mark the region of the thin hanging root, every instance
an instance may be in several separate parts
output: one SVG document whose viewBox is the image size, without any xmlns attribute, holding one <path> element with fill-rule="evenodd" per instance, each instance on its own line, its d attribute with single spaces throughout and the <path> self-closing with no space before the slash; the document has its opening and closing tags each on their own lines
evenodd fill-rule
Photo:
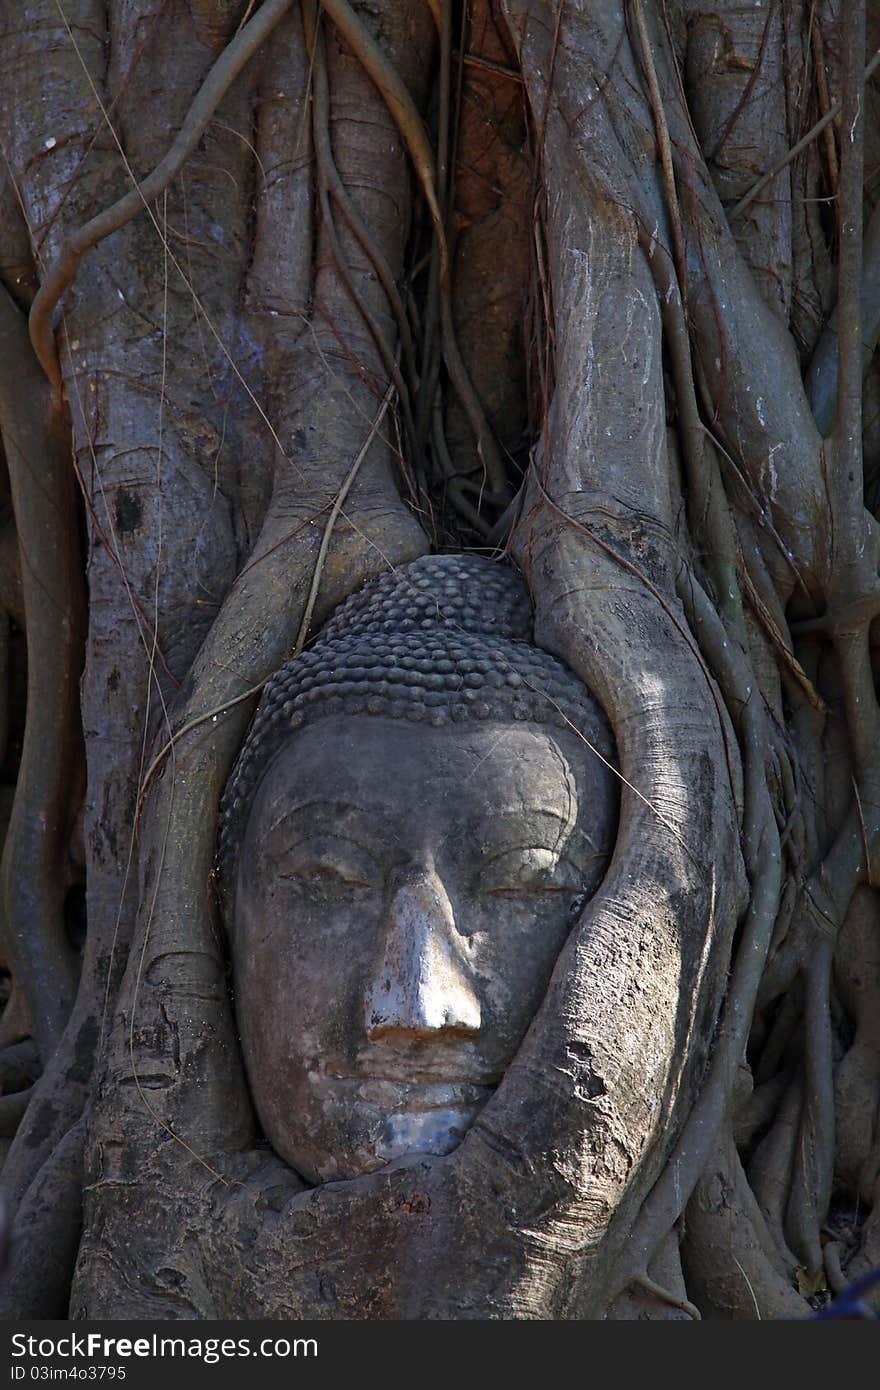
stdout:
<svg viewBox="0 0 880 1390">
<path fill-rule="evenodd" d="M 438 332 L 441 271 L 441 243 L 436 236 L 432 243 L 428 259 L 428 284 L 421 343 L 422 388 L 418 399 L 416 451 L 419 457 L 426 455 L 429 434 L 434 435 L 436 446 L 441 345 L 438 341 Z M 437 17 L 440 42 L 438 134 L 436 165 L 438 196 L 445 235 L 448 206 L 448 150 L 450 97 L 451 15 L 449 4 L 442 0 L 442 15 Z M 444 435 L 442 451 L 436 456 L 443 472 L 448 475 L 444 460 L 446 453 Z M 442 421 L 439 432 L 443 436 Z"/>
<path fill-rule="evenodd" d="M 297 657 L 302 651 L 308 636 L 316 601 L 334 527 L 353 483 L 381 425 L 392 398 L 394 387 L 389 386 L 365 440 L 335 499 L 323 533 L 301 623 L 292 655 Z"/>
<path fill-rule="evenodd" d="M 658 147 L 661 153 L 666 199 L 673 232 L 676 266 L 672 265 L 667 251 L 647 235 L 647 230 L 640 225 L 639 238 L 654 280 L 674 378 L 689 497 L 689 511 L 694 529 L 707 535 L 710 572 L 724 620 L 734 638 L 746 643 L 742 610 L 736 583 L 735 531 L 721 477 L 718 459 L 700 417 L 687 324 L 686 286 L 687 272 L 683 233 L 669 135 L 651 47 L 639 0 L 633 0 L 653 111 Z"/>
<path fill-rule="evenodd" d="M 757 82 L 761 75 L 767 50 L 774 7 L 774 0 L 770 0 L 766 11 L 758 53 L 752 65 L 750 74 L 739 96 L 711 150 L 706 153 L 706 164 L 717 163 L 719 156 L 743 114 L 749 105 Z"/>
<path fill-rule="evenodd" d="M 450 263 L 445 274 L 441 271 L 439 279 L 440 313 L 444 358 L 450 378 L 477 444 L 477 450 L 490 490 L 508 501 L 511 495 L 502 459 L 459 350 L 454 324 Z M 459 63 L 455 102 L 454 135 L 451 156 L 448 146 L 451 76 L 452 11 L 451 0 L 444 0 L 443 11 L 444 20 L 441 35 L 441 129 L 438 141 L 437 168 L 441 208 L 448 225 L 454 203 L 454 179 L 457 160 L 463 84 L 463 64 Z M 460 51 L 464 53 L 468 18 L 468 3 L 462 6 L 460 38 Z"/>
<path fill-rule="evenodd" d="M 328 192 L 369 258 L 387 295 L 396 319 L 401 341 L 402 353 L 408 376 L 408 385 L 411 395 L 417 391 L 418 385 L 414 348 L 409 322 L 398 288 L 387 261 L 370 235 L 342 182 L 335 164 L 332 160 L 326 168 Z"/>
<path fill-rule="evenodd" d="M 874 888 L 876 885 L 872 876 L 871 859 L 871 854 L 867 828 L 865 820 L 861 797 L 855 776 L 851 775 L 851 782 L 854 799 L 854 803 L 858 820 L 866 866 L 866 883 L 869 888 Z"/>
<path fill-rule="evenodd" d="M 327 234 L 337 271 L 374 342 L 399 399 L 407 435 L 412 444 L 415 437 L 408 390 L 393 352 L 357 288 L 342 246 L 338 237 L 328 195 L 335 175 L 335 182 L 341 186 L 329 142 L 329 99 L 323 38 L 317 26 L 314 8 L 307 0 L 303 7 L 307 44 L 310 50 L 313 73 L 313 134 L 319 174 L 319 196 L 324 227 Z"/>
<path fill-rule="evenodd" d="M 442 22 L 440 28 L 440 57 L 438 131 L 436 159 L 436 176 L 439 202 L 442 216 L 447 220 L 450 209 L 450 177 L 449 154 L 451 76 L 452 30 L 452 8 L 448 0 L 442 6 Z M 462 24 L 465 24 L 466 4 L 463 8 Z M 459 111 L 456 122 L 456 136 L 458 133 L 458 123 Z"/>
<path fill-rule="evenodd" d="M 685 321 L 687 317 L 686 300 L 686 290 L 687 280 L 684 241 L 679 203 L 676 188 L 671 143 L 650 40 L 644 17 L 641 0 L 631 0 L 638 32 L 655 125 L 658 149 L 660 154 L 667 205 L 672 229 L 676 265 Z"/>
<path fill-rule="evenodd" d="M 652 247 L 644 229 L 640 227 L 639 238 L 648 259 L 658 296 L 664 333 L 669 352 L 676 392 L 683 460 L 688 483 L 691 526 L 707 536 L 710 571 L 723 617 L 739 641 L 745 640 L 735 574 L 736 562 L 733 541 L 735 529 L 732 525 L 717 458 L 700 418 L 692 367 L 690 344 L 680 283 L 667 252 L 657 244 Z M 674 185 L 666 194 L 675 202 Z"/>
<path fill-rule="evenodd" d="M 350 268 L 338 238 L 325 184 L 322 180 L 319 192 L 321 211 L 337 271 L 359 313 L 372 337 L 393 386 L 398 394 L 408 437 L 414 438 L 414 426 L 412 421 L 408 391 L 392 351 L 354 283 Z"/>
<path fill-rule="evenodd" d="M 432 429 L 432 416 L 437 396 L 440 365 L 440 359 L 436 343 L 436 330 L 438 314 L 439 290 L 438 250 L 435 242 L 430 253 L 429 279 L 423 326 L 421 330 L 421 384 L 417 403 L 416 422 L 417 431 L 416 444 L 417 456 L 422 457 L 425 452 L 429 435 Z"/>
<path fill-rule="evenodd" d="M 679 1297 L 659 1284 L 645 1273 L 635 1275 L 631 1282 L 636 1284 L 663 1303 L 687 1313 L 694 1320 L 701 1320 L 701 1313 L 695 1305 L 687 1300 Z"/>
<path fill-rule="evenodd" d="M 738 569 L 749 604 L 787 671 L 797 683 L 812 708 L 826 717 L 829 713 L 829 708 L 817 691 L 786 641 L 762 599 L 749 573 L 741 548 L 738 548 Z"/>
<path fill-rule="evenodd" d="M 382 95 L 407 146 L 436 230 L 445 274 L 447 253 L 445 234 L 434 182 L 433 153 L 418 112 L 406 85 L 373 36 L 345 0 L 323 0 L 323 8 Z"/>
<path fill-rule="evenodd" d="M 829 108 L 823 117 L 782 158 L 753 185 L 727 215 L 730 224 L 740 216 L 769 183 L 791 162 L 806 149 L 842 110 L 843 100 L 839 97 Z M 864 82 L 868 81 L 880 65 L 880 49 L 878 49 L 864 69 Z"/>
<path fill-rule="evenodd" d="M 811 15 L 810 34 L 820 112 L 822 117 L 826 116 L 831 107 L 824 61 L 824 48 L 818 12 L 814 7 Z M 837 197 L 839 174 L 839 167 L 833 130 L 829 124 L 823 128 L 822 136 L 828 175 L 829 187 L 833 196 Z"/>
<path fill-rule="evenodd" d="M 51 384 L 56 405 L 60 405 L 63 387 L 52 322 L 54 308 L 71 283 L 86 252 L 108 236 L 123 227 L 167 189 L 197 145 L 220 103 L 234 81 L 292 4 L 292 0 L 264 0 L 254 17 L 237 32 L 210 70 L 187 113 L 177 137 L 166 155 L 149 176 L 121 199 L 89 221 L 71 237 L 40 287 L 31 308 L 29 326 L 32 344 L 38 360 Z"/>
<path fill-rule="evenodd" d="M 416 453 L 419 458 L 424 455 L 431 427 L 436 437 L 436 411 L 438 398 L 439 358 L 436 340 L 436 332 L 439 309 L 440 277 L 439 246 L 435 239 L 429 255 L 429 271 L 426 309 L 421 337 L 421 354 L 423 386 L 418 399 Z M 443 3 L 441 16 L 438 0 L 437 24 L 440 42 L 438 135 L 436 165 L 438 197 L 445 228 L 449 205 L 448 160 L 451 65 L 451 10 L 448 3 Z M 442 453 L 439 459 L 443 467 Z"/>
<path fill-rule="evenodd" d="M 507 482 L 503 461 L 459 351 L 453 321 L 449 283 L 451 268 L 445 226 L 437 196 L 434 173 L 434 156 L 421 119 L 406 85 L 375 39 L 345 0 L 324 0 L 323 8 L 384 98 L 407 147 L 433 223 L 440 254 L 440 311 L 446 366 L 475 438 L 478 452 L 493 491 L 507 491 Z"/>
<path fill-rule="evenodd" d="M 441 279 L 440 293 L 441 311 L 441 323 L 444 345 L 444 357 L 451 382 L 467 417 L 476 441 L 478 455 L 485 469 L 487 479 L 492 491 L 509 498 L 510 494 L 502 459 L 459 351 L 454 328 L 450 286 L 448 278 Z"/>
<path fill-rule="evenodd" d="M 829 1001 L 833 947 L 830 940 L 824 936 L 815 943 L 805 969 L 806 998 L 804 1095 L 794 1160 L 786 1222 L 790 1242 L 812 1278 L 822 1275 L 823 1267 L 820 1232 L 826 1218 L 832 1189 L 834 1162 L 834 1111 L 833 1048 Z"/>
<path fill-rule="evenodd" d="M 152 780 L 170 753 L 185 736 L 208 722 L 225 714 L 237 706 L 250 700 L 261 693 L 267 681 L 262 681 L 256 685 L 212 708 L 183 724 L 162 747 L 152 760 L 144 775 L 139 789 L 134 818 L 135 826 L 139 823 L 144 800 Z"/>
<path fill-rule="evenodd" d="M 491 530 L 491 526 L 481 515 L 478 510 L 468 503 L 464 495 L 465 480 L 459 478 L 450 480 L 447 489 L 447 495 L 458 513 L 470 524 L 479 535 L 488 540 Z"/>
<path fill-rule="evenodd" d="M 844 136 L 842 149 L 839 190 L 838 345 L 837 403 L 831 441 L 834 476 L 831 503 L 836 544 L 849 553 L 862 544 L 865 527 L 863 444 L 862 311 L 863 221 L 865 94 L 861 73 L 865 45 L 866 0 L 850 0 L 843 17 L 843 64 L 842 71 Z M 876 565 L 861 562 L 855 593 L 851 585 L 834 581 L 837 600 L 858 597 L 876 582 Z M 850 736 L 858 742 L 858 722 L 850 720 Z M 869 690 L 875 695 L 872 677 Z"/>
<path fill-rule="evenodd" d="M 464 497 L 461 486 L 462 480 L 456 473 L 455 467 L 449 451 L 443 427 L 442 410 L 439 397 L 435 395 L 433 410 L 433 425 L 432 440 L 435 457 L 439 465 L 446 489 L 446 497 L 460 517 L 480 535 L 487 540 L 491 528 L 475 507 Z"/>
</svg>

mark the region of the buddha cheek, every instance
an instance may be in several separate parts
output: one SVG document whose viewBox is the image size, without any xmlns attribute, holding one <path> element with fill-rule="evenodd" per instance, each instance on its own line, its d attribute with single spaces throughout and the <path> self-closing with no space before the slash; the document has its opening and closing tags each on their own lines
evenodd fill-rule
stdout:
<svg viewBox="0 0 880 1390">
<path fill-rule="evenodd" d="M 349 1075 L 364 1041 L 363 1000 L 366 980 L 375 950 L 375 931 L 371 924 L 373 915 L 369 910 L 325 910 L 295 917 L 292 935 L 293 954 L 292 987 L 285 1011 L 288 1017 L 287 1034 L 291 1056 L 302 1058 L 309 1072 L 333 1073 L 339 1069 Z"/>
<path fill-rule="evenodd" d="M 363 1039 L 362 1004 L 363 982 L 367 967 L 367 924 L 354 931 L 346 915 L 301 903 L 275 901 L 273 914 L 277 920 L 261 932 L 246 932 L 236 955 L 240 1015 L 247 1020 L 254 1058 L 282 1093 L 295 1086 L 300 1104 L 315 1072 L 348 1071 Z"/>
<path fill-rule="evenodd" d="M 353 1034 L 352 1016 L 362 1013 L 350 1003 L 359 997 L 360 976 L 351 952 L 341 951 L 326 921 L 307 914 L 272 925 L 264 923 L 259 931 L 244 930 L 236 940 L 236 999 L 245 1063 L 256 1108 L 267 1137 L 277 1153 L 311 1180 L 319 1182 L 338 1175 L 335 1154 L 345 1166 L 344 1128 L 332 1107 L 335 1072 L 349 1072 L 357 1041 Z"/>
<path fill-rule="evenodd" d="M 480 991 L 487 1023 L 480 1048 L 499 1070 L 505 1069 L 515 1054 L 542 1001 L 556 961 L 568 933 L 566 909 L 555 897 L 543 904 L 537 895 L 516 904 L 510 899 L 497 899 L 484 917 L 486 926 L 473 937 L 473 960 L 481 980 Z"/>
</svg>

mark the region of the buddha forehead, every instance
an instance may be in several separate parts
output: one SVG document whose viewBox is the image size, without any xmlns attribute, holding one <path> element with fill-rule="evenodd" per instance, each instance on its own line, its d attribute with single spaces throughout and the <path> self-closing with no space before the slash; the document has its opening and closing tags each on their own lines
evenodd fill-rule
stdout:
<svg viewBox="0 0 880 1390">
<path fill-rule="evenodd" d="M 266 771 L 253 803 L 246 842 L 269 848 L 277 839 L 282 846 L 286 831 L 294 821 L 302 828 L 330 819 L 337 829 L 364 814 L 370 834 L 393 835 L 396 842 L 425 840 L 433 831 L 450 836 L 489 835 L 501 819 L 518 821 L 523 832 L 531 822 L 544 838 L 552 831 L 562 838 L 574 830 L 583 798 L 583 765 L 593 754 L 572 732 L 498 719 L 468 726 L 433 728 L 381 717 L 331 716 L 290 735 Z"/>
<path fill-rule="evenodd" d="M 357 782 L 361 801 L 372 805 L 392 784 L 388 780 L 394 767 L 393 798 L 400 809 L 409 788 L 458 782 L 461 797 L 467 776 L 508 778 L 504 794 L 525 804 L 529 782 L 535 792 L 551 777 L 549 767 L 538 777 L 535 762 L 539 742 L 546 754 L 565 745 L 572 730 L 584 737 L 584 747 L 597 746 L 605 759 L 613 756 L 604 719 L 590 693 L 564 664 L 531 642 L 531 609 L 523 582 L 509 569 L 476 556 L 426 556 L 401 570 L 382 574 L 343 604 L 310 649 L 286 663 L 267 687 L 223 796 L 219 846 L 220 890 L 231 916 L 243 835 L 269 768 L 287 745 L 298 747 L 302 758 L 315 741 L 295 742 L 296 736 L 320 724 L 320 777 L 341 776 Z M 378 721 L 360 747 L 344 749 L 344 734 L 329 732 L 328 719 L 339 715 Z M 497 757 L 492 747 L 512 749 L 517 724 L 531 731 L 530 776 L 515 765 L 523 759 Z M 399 762 L 414 770 L 409 780 L 394 765 Z M 595 761 L 591 774 L 601 782 L 601 765 Z M 564 737 L 548 743 L 554 725 Z M 432 815 L 442 803 L 435 794 L 430 803 Z"/>
</svg>

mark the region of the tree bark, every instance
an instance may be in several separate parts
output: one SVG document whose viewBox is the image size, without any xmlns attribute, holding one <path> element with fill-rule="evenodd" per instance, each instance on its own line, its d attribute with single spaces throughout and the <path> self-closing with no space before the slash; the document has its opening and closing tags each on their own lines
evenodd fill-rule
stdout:
<svg viewBox="0 0 880 1390">
<path fill-rule="evenodd" d="M 878 4 L 505 0 L 301 4 L 29 0 L 1 5 L 0 427 L 9 482 L 0 489 L 19 563 L 0 563 L 0 679 L 27 634 L 27 707 L 8 678 L 0 785 L 12 805 L 0 883 L 0 960 L 10 984 L 0 1027 L 0 1116 L 16 1242 L 0 1299 L 8 1317 L 755 1318 L 803 1316 L 876 1258 L 876 876 L 878 871 L 877 532 L 877 78 L 864 76 L 880 39 Z M 310 1187 L 265 1147 L 248 1096 L 212 888 L 219 797 L 264 683 L 367 578 L 433 550 L 505 551 L 530 585 L 538 644 L 562 658 L 604 706 L 615 740 L 622 803 L 614 860 L 562 950 L 543 1004 L 498 1090 L 455 1152 L 340 1183 Z M 85 885 L 85 934 L 77 940 L 75 895 Z"/>
</svg>

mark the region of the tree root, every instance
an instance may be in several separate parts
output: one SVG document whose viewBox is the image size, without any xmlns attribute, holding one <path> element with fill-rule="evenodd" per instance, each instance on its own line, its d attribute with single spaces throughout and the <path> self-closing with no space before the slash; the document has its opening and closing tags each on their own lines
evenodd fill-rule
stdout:
<svg viewBox="0 0 880 1390">
<path fill-rule="evenodd" d="M 314 0 L 306 0 L 303 11 L 307 47 L 312 55 L 313 69 L 313 135 L 320 172 L 328 193 L 338 207 L 346 223 L 370 261 L 384 290 L 396 322 L 401 346 L 401 352 L 410 394 L 414 395 L 418 385 L 414 346 L 408 317 L 390 266 L 375 241 L 341 179 L 334 159 L 329 136 L 329 100 L 325 58 L 320 40 L 320 29 Z M 376 341 L 376 331 L 366 312 L 361 311 Z"/>
<path fill-rule="evenodd" d="M 688 1290 L 703 1312 L 717 1317 L 751 1320 L 803 1318 L 810 1309 L 791 1284 L 792 1269 L 786 1269 L 748 1185 L 729 1130 L 721 1136 L 687 1206 L 682 1252 Z"/>
<path fill-rule="evenodd" d="M 877 1185 L 880 1156 L 880 1030 L 876 1002 L 880 988 L 880 937 L 878 933 L 878 897 L 876 892 L 863 887 L 857 891 L 839 939 L 835 962 L 835 981 L 841 1002 L 856 1029 L 850 1045 L 836 1068 L 834 1080 L 837 1137 L 836 1150 L 836 1181 L 839 1188 L 857 1201 L 870 1205 Z"/>
<path fill-rule="evenodd" d="M 833 427 L 837 401 L 838 363 L 838 325 L 836 312 L 824 330 L 816 347 L 806 377 L 806 385 L 817 426 L 826 436 Z M 874 210 L 865 234 L 861 286 L 862 368 L 863 379 L 869 370 L 880 335 L 880 204 Z"/>
<path fill-rule="evenodd" d="M 788 1240 L 812 1281 L 822 1276 L 823 1264 L 820 1232 L 826 1217 L 832 1189 L 835 1149 L 833 1063 L 829 1005 L 832 947 L 827 939 L 817 942 L 806 968 L 804 1088 L 798 1135 L 794 1149 L 790 1191 L 785 1223 Z"/>
<path fill-rule="evenodd" d="M 80 1239 L 83 1190 L 83 1149 L 85 1122 L 81 1120 L 72 1127 L 38 1170 L 15 1214 L 11 1234 L 12 1269 L 0 1281 L 0 1315 L 5 1321 L 28 1317 L 65 1319 L 68 1315 L 70 1277 Z"/>
<path fill-rule="evenodd" d="M 15 797 L 0 870 L 0 885 L 5 943 L 16 980 L 27 996 L 44 1067 L 63 1033 L 75 996 L 78 964 L 67 938 L 64 915 L 67 839 L 72 818 L 71 800 L 82 759 L 78 693 L 84 637 L 85 598 L 73 481 L 67 446 L 58 418 L 52 419 L 45 383 L 30 347 L 23 316 L 0 287 L 0 419 L 8 462 L 19 544 L 28 651 L 28 688 L 25 732 Z"/>
<path fill-rule="evenodd" d="M 749 698 L 749 672 L 734 643 L 729 641 L 716 611 L 695 579 L 681 589 L 702 647 L 718 677 L 734 723 L 739 724 L 745 767 L 746 797 L 742 846 L 753 896 L 740 939 L 708 1075 L 661 1177 L 646 1200 L 634 1224 L 626 1251 L 614 1279 L 619 1288 L 644 1271 L 659 1241 L 680 1216 L 703 1171 L 727 1109 L 748 1033 L 781 894 L 781 858 L 778 834 L 763 773 L 763 719 L 756 700 Z"/>
<path fill-rule="evenodd" d="M 742 214 L 754 200 L 780 172 L 796 159 L 841 112 L 843 107 L 843 98 L 837 98 L 822 118 L 769 170 L 759 178 L 728 213 L 728 218 L 731 223 Z M 878 50 L 864 68 L 864 81 L 868 82 L 880 65 L 880 50 Z"/>
<path fill-rule="evenodd" d="M 802 1102 L 802 1077 L 798 1071 L 786 1090 L 771 1127 L 760 1142 L 749 1165 L 748 1176 L 750 1185 L 776 1247 L 793 1269 L 797 1264 L 797 1256 L 789 1249 L 785 1227 L 785 1213 L 789 1198 L 791 1174 L 795 1160 L 794 1151 Z"/>
<path fill-rule="evenodd" d="M 406 86 L 376 40 L 345 0 L 324 0 L 323 8 L 383 96 L 406 144 L 433 223 L 440 254 L 440 306 L 445 359 L 450 379 L 468 418 L 475 437 L 477 450 L 493 491 L 507 492 L 507 483 L 503 462 L 458 348 L 452 317 L 449 281 L 451 268 L 445 225 L 437 195 L 434 172 L 434 156 L 420 117 Z"/>
<path fill-rule="evenodd" d="M 825 67 L 825 54 L 819 13 L 813 9 L 810 18 L 810 43 L 814 69 L 820 116 L 825 116 L 831 108 L 831 101 L 828 89 Z M 837 197 L 839 184 L 839 164 L 833 128 L 829 124 L 822 130 L 822 140 L 827 168 L 826 173 L 829 188 L 833 196 Z"/>
<path fill-rule="evenodd" d="M 637 1277 L 612 1303 L 607 1316 L 612 1320 L 686 1320 L 697 1321 L 701 1319 L 700 1309 L 687 1298 L 681 1260 L 679 1232 L 676 1227 L 668 1233 L 652 1262 L 648 1273 Z"/>
<path fill-rule="evenodd" d="M 865 527 L 862 410 L 863 389 L 861 292 L 862 288 L 865 95 L 862 69 L 866 28 L 866 0 L 851 0 L 842 16 L 843 59 L 842 82 L 842 118 L 846 134 L 842 143 L 839 197 L 838 323 L 839 331 L 837 394 L 833 433 L 833 461 L 837 474 L 830 499 L 835 531 L 835 547 L 846 547 L 861 540 Z M 843 535 L 838 534 L 842 518 L 835 515 L 843 503 L 843 514 L 850 523 Z"/>
<path fill-rule="evenodd" d="M 83 256 L 102 240 L 124 226 L 166 190 L 196 147 L 221 101 L 238 75 L 289 8 L 293 0 L 264 0 L 254 16 L 233 38 L 211 68 L 192 104 L 171 148 L 151 174 L 126 195 L 87 223 L 70 238 L 42 283 L 31 307 L 29 325 L 34 352 L 51 385 L 55 404 L 60 406 L 63 384 L 52 324 L 53 309 L 73 280 Z"/>
<path fill-rule="evenodd" d="M 324 529 L 300 625 L 292 655 L 300 655 L 308 637 L 334 527 L 344 505 L 349 492 L 378 431 L 392 398 L 393 387 L 389 386 L 366 438 L 340 488 L 334 501 Z"/>
<path fill-rule="evenodd" d="M 646 1275 L 638 1275 L 633 1282 L 662 1303 L 686 1313 L 692 1320 L 701 1320 L 701 1315 L 698 1308 L 688 1300 L 677 1296 Z"/>
<path fill-rule="evenodd" d="M 0 1137 L 11 1138 L 15 1136 L 21 1121 L 33 1096 L 34 1089 L 33 1086 L 23 1089 L 12 1094 L 0 1096 Z"/>
<path fill-rule="evenodd" d="M 334 160 L 329 137 L 329 95 L 323 38 L 313 3 L 308 0 L 303 9 L 307 46 L 311 55 L 313 78 L 313 137 L 319 175 L 318 190 L 323 223 L 338 274 L 371 336 L 394 388 L 403 414 L 406 433 L 412 449 L 415 438 L 415 427 L 412 416 L 409 390 L 392 347 L 358 290 L 336 228 L 330 202 L 330 193 L 342 198 L 369 245 L 372 240 L 345 191 Z M 403 308 L 387 262 L 373 245 L 372 255 L 365 245 L 369 259 L 374 266 L 380 261 L 384 271 L 383 288 L 387 279 L 394 288 L 394 300 L 389 296 L 389 306 Z M 403 320 L 408 335 L 408 327 L 404 313 Z"/>
</svg>

